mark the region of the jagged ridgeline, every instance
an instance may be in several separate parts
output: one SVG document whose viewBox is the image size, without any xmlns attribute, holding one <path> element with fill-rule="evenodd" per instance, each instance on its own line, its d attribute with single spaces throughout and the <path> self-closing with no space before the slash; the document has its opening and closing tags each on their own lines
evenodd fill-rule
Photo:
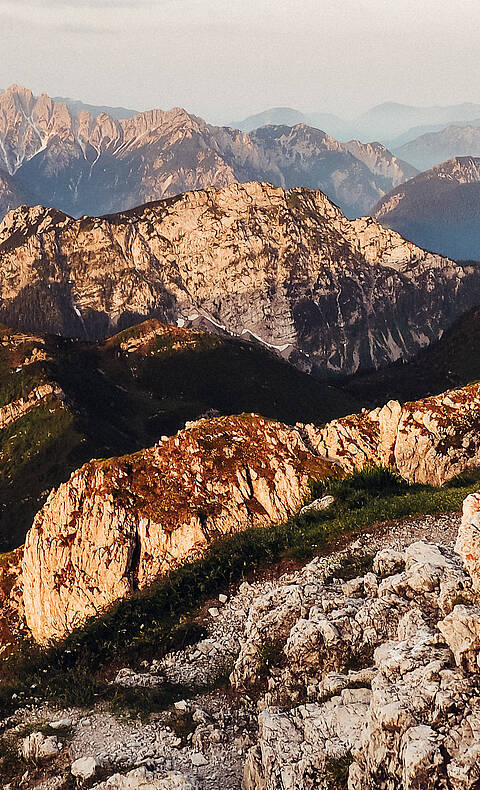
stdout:
<svg viewBox="0 0 480 790">
<path fill-rule="evenodd" d="M 75 220 L 55 210 L 23 207 L 7 215 L 0 227 L 0 317 L 6 324 L 28 331 L 40 331 L 91 339 L 102 338 L 149 316 L 182 326 L 215 328 L 262 343 L 300 368 L 326 378 L 379 367 L 413 355 L 438 337 L 460 315 L 480 302 L 480 274 L 478 264 L 455 262 L 424 251 L 369 218 L 350 221 L 320 192 L 303 189 L 286 190 L 254 182 L 191 193 L 107 217 Z"/>
<path fill-rule="evenodd" d="M 103 343 L 84 342 L 39 335 L 29 335 L 0 327 L 0 501 L 0 552 L 17 547 L 22 542 L 35 514 L 51 488 L 67 478 L 73 470 L 92 457 L 108 457 L 138 450 L 179 429 L 185 422 L 215 411 L 224 414 L 255 412 L 290 423 L 306 419 L 318 422 L 355 410 L 356 403 L 350 396 L 297 370 L 267 350 L 242 341 L 164 325 L 152 320 L 126 330 Z"/>
<path fill-rule="evenodd" d="M 12 86 L 0 95 L 0 172 L 0 215 L 22 203 L 54 206 L 75 216 L 118 211 L 192 189 L 223 186 L 236 181 L 267 180 L 281 187 L 305 186 L 322 189 L 351 216 L 365 215 L 386 192 L 417 173 L 416 169 L 395 157 L 380 143 L 340 142 L 319 129 L 300 124 L 292 128 L 280 124 L 246 134 L 235 129 L 213 126 L 180 108 L 168 111 L 154 110 L 119 119 L 104 112 L 91 114 L 84 110 L 77 113 L 72 105 L 53 100 L 45 94 L 37 98 L 27 88 Z"/>
</svg>

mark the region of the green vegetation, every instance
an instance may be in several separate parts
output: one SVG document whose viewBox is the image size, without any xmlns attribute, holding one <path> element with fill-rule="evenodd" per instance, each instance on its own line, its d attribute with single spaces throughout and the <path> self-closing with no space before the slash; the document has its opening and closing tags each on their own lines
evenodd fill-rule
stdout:
<svg viewBox="0 0 480 790">
<path fill-rule="evenodd" d="M 140 659 L 159 657 L 174 648 L 199 638 L 193 615 L 210 597 L 238 582 L 252 571 L 282 560 L 293 549 L 301 550 L 306 557 L 327 550 L 330 541 L 346 533 L 358 533 L 373 523 L 418 514 L 458 511 L 465 496 L 478 488 L 479 473 L 467 475 L 440 489 L 422 485 L 409 485 L 384 469 L 372 469 L 349 476 L 344 480 L 323 481 L 321 491 L 333 491 L 337 502 L 326 511 L 304 513 L 277 527 L 248 530 L 213 544 L 203 559 L 185 565 L 159 580 L 152 586 L 115 605 L 100 618 L 93 619 L 62 642 L 46 650 L 26 643 L 0 663 L 0 706 L 9 708 L 13 692 L 25 699 L 32 695 L 31 687 L 41 686 L 43 695 L 64 704 L 88 705 L 98 701 L 112 702 L 112 687 L 107 681 L 116 670 L 125 665 L 135 666 Z M 318 494 L 319 486 L 316 482 L 312 488 L 314 496 Z M 271 649 L 266 661 L 272 658 Z"/>
<path fill-rule="evenodd" d="M 329 782 L 328 787 L 332 790 L 347 790 L 349 768 L 353 760 L 353 758 L 349 751 L 347 753 L 338 757 L 331 757 L 327 759 L 325 766 L 325 777 Z"/>
<path fill-rule="evenodd" d="M 21 544 L 35 514 L 41 506 L 52 486 L 59 482 L 84 459 L 83 438 L 76 429 L 73 417 L 59 402 L 45 402 L 0 432 L 0 551 L 7 551 Z"/>
<path fill-rule="evenodd" d="M 269 638 L 264 641 L 258 652 L 258 673 L 260 678 L 266 678 L 268 675 L 271 667 L 279 666 L 283 658 L 283 648 L 285 644 L 285 639 L 278 637 L 274 639 Z"/>
<path fill-rule="evenodd" d="M 326 583 L 334 579 L 340 579 L 344 581 L 348 581 L 356 578 L 362 576 L 373 570 L 373 555 L 359 555 L 350 555 L 341 558 L 339 563 L 335 567 L 330 577 L 326 579 Z"/>
</svg>

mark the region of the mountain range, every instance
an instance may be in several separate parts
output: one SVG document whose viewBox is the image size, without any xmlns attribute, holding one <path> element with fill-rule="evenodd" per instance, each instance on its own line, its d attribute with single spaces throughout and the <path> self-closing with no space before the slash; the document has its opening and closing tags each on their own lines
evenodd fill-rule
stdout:
<svg viewBox="0 0 480 790">
<path fill-rule="evenodd" d="M 448 106 L 416 107 L 393 102 L 385 102 L 374 107 L 354 119 L 346 120 L 335 115 L 326 113 L 303 113 L 291 108 L 275 108 L 250 116 L 242 121 L 230 124 L 235 128 L 251 131 L 262 126 L 272 124 L 292 126 L 301 123 L 324 129 L 329 134 L 343 141 L 355 138 L 365 141 L 369 140 L 380 141 L 388 147 L 396 150 L 402 145 L 427 132 L 439 131 L 452 124 L 463 124 L 480 120 L 480 105 L 471 103 Z"/>
<path fill-rule="evenodd" d="M 480 301 L 480 279 L 477 264 L 460 264 L 422 250 L 369 218 L 350 221 L 321 192 L 298 188 L 287 190 L 256 182 L 194 192 L 105 217 L 75 220 L 58 210 L 22 207 L 9 213 L 0 225 L 0 321 L 26 331 L 39 331 L 89 339 L 99 339 L 145 318 L 154 317 L 180 326 L 215 329 L 261 343 L 301 368 L 323 377 L 332 377 L 380 366 L 411 355 L 436 338 L 457 317 Z"/>
<path fill-rule="evenodd" d="M 76 216 L 112 213 L 192 189 L 224 186 L 235 181 L 265 180 L 286 188 L 301 186 L 321 189 L 351 217 L 366 214 L 379 199 L 394 187 L 416 174 L 416 169 L 399 160 L 380 144 L 341 143 L 319 130 L 303 125 L 292 127 L 270 126 L 248 134 L 225 127 L 215 127 L 179 108 L 168 111 L 152 110 L 121 121 L 105 113 L 95 116 L 85 111 L 76 114 L 64 103 L 56 103 L 45 95 L 37 98 L 26 88 L 13 86 L 0 95 L 0 208 L 3 212 L 22 203 L 54 207 Z"/>
<path fill-rule="evenodd" d="M 396 188 L 381 200 L 373 211 L 373 216 L 386 227 L 391 228 L 420 246 L 457 259 L 480 260 L 480 158 L 468 156 L 454 158 L 422 173 Z"/>
</svg>

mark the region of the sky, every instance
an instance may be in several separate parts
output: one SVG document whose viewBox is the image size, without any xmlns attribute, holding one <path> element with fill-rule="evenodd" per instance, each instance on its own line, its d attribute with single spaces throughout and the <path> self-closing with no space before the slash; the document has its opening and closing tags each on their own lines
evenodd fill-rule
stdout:
<svg viewBox="0 0 480 790">
<path fill-rule="evenodd" d="M 228 123 L 274 106 L 290 106 L 305 112 L 332 112 L 351 119 L 370 107 L 387 100 L 424 106 L 480 101 L 480 50 L 478 43 L 480 4 L 476 0 L 273 0 L 0 0 L 0 89 L 15 82 L 52 96 L 67 96 L 96 104 L 142 109 L 181 106 L 213 123 Z"/>
</svg>

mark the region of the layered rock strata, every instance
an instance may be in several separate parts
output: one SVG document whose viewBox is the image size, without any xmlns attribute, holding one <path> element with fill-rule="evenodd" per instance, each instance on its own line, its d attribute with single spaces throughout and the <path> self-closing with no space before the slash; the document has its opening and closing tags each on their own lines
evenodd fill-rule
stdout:
<svg viewBox="0 0 480 790">
<path fill-rule="evenodd" d="M 35 388 L 26 396 L 11 402 L 0 408 L 0 430 L 3 430 L 19 419 L 53 398 L 59 400 L 63 400 L 64 394 L 58 385 L 46 383 Z M 26 364 L 32 364 L 28 360 Z"/>
</svg>

